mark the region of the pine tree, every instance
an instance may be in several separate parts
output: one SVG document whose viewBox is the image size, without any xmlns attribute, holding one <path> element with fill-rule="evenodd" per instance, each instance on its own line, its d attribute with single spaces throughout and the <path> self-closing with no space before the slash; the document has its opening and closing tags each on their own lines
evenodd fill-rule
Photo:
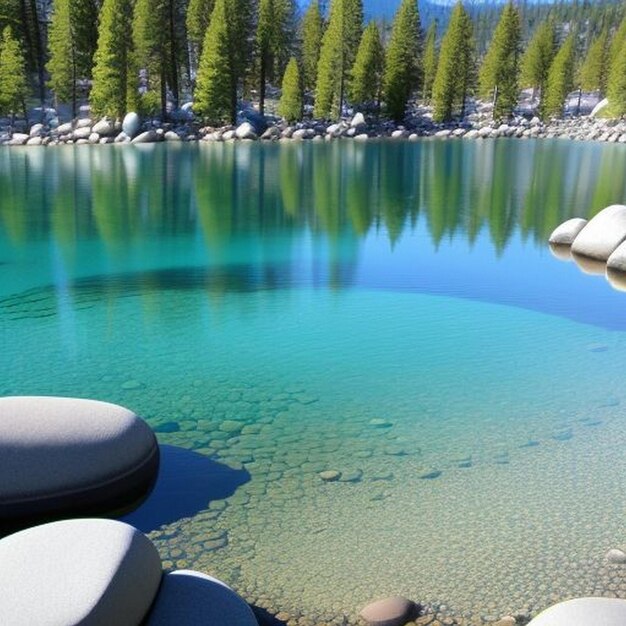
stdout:
<svg viewBox="0 0 626 626">
<path fill-rule="evenodd" d="M 323 21 L 318 0 L 313 0 L 307 9 L 302 21 L 302 30 L 301 34 L 302 44 L 302 53 L 303 75 L 304 88 L 309 91 L 314 89 L 317 76 L 317 69 L 320 56 L 320 52 L 323 33 Z"/>
<path fill-rule="evenodd" d="M 475 81 L 475 58 L 473 25 L 469 15 L 460 1 L 453 10 L 446 33 L 442 41 L 437 70 L 433 85 L 432 93 L 434 110 L 434 120 L 439 121 L 448 121 L 459 111 L 463 115 L 466 99 L 473 89 Z"/>
<path fill-rule="evenodd" d="M 259 7 L 259 13 L 257 30 L 256 34 L 260 69 L 259 78 L 259 110 L 263 115 L 264 109 L 267 75 L 273 60 L 273 56 L 276 50 L 276 40 L 278 35 L 276 31 L 276 20 L 274 0 L 260 0 Z"/>
<path fill-rule="evenodd" d="M 0 42 L 0 114 L 9 114 L 14 117 L 17 112 L 25 110 L 25 101 L 29 91 L 24 55 L 18 40 L 14 38 L 11 27 L 7 26 L 3 30 Z"/>
<path fill-rule="evenodd" d="M 610 44 L 609 53 L 609 72 L 611 67 L 616 61 L 617 63 L 623 45 L 626 40 L 626 14 L 625 14 L 613 36 Z"/>
<path fill-rule="evenodd" d="M 76 90 L 77 75 L 75 54 L 76 50 L 72 35 L 72 26 L 70 14 L 70 0 L 56 0 L 49 31 L 49 60 L 46 67 L 50 75 L 49 86 L 54 93 L 57 103 L 72 101 L 72 115 L 76 116 L 76 103 L 77 99 Z"/>
<path fill-rule="evenodd" d="M 353 66 L 362 30 L 362 0 L 332 0 L 331 5 L 329 23 L 322 39 L 316 85 L 315 115 L 322 118 L 337 117 L 341 114 L 345 91 L 349 77 L 349 73 Z"/>
<path fill-rule="evenodd" d="M 423 87 L 423 92 L 422 96 L 424 101 L 431 101 L 433 86 L 435 78 L 437 72 L 438 58 L 436 42 L 437 34 L 437 22 L 433 21 L 428 30 L 425 41 L 423 63 L 424 72 Z"/>
<path fill-rule="evenodd" d="M 194 65 L 196 68 L 202 52 L 202 46 L 205 34 L 208 27 L 215 0 L 189 0 L 186 17 L 186 23 L 187 33 Z"/>
<path fill-rule="evenodd" d="M 590 46 L 580 71 L 580 78 L 581 88 L 586 91 L 598 91 L 603 94 L 606 90 L 608 77 L 609 57 L 609 30 L 605 28 Z"/>
<path fill-rule="evenodd" d="M 350 90 L 350 98 L 354 104 L 374 103 L 378 109 L 382 86 L 382 78 L 384 63 L 384 52 L 378 27 L 372 20 L 364 31 L 357 53 L 351 75 Z"/>
<path fill-rule="evenodd" d="M 289 62 L 286 69 L 282 84 L 282 92 L 278 110 L 279 115 L 291 123 L 301 119 L 302 115 L 303 102 L 301 81 L 299 68 L 296 58 L 292 57 Z"/>
<path fill-rule="evenodd" d="M 483 97 L 489 97 L 495 89 L 496 95 L 493 115 L 495 119 L 505 119 L 511 116 L 518 101 L 519 91 L 518 79 L 519 71 L 519 60 L 521 37 L 520 12 L 510 0 L 503 11 L 482 66 L 480 74 L 480 91 Z"/>
<path fill-rule="evenodd" d="M 607 94 L 611 114 L 617 117 L 623 117 L 626 113 L 626 41 L 625 39 L 620 50 L 613 59 L 611 63 L 611 69 L 608 81 Z"/>
<path fill-rule="evenodd" d="M 419 13 L 416 0 L 403 0 L 394 18 L 390 40 L 387 48 L 384 79 L 384 87 L 387 110 L 390 117 L 399 122 L 403 120 L 408 102 L 412 92 L 420 87 L 421 57 L 421 33 Z"/>
<path fill-rule="evenodd" d="M 573 90 L 574 70 L 575 36 L 570 34 L 565 41 L 557 53 L 550 68 L 546 85 L 545 96 L 542 100 L 542 117 L 547 118 L 554 116 L 562 116 L 566 96 Z"/>
<path fill-rule="evenodd" d="M 100 16 L 98 44 L 94 58 L 93 85 L 90 97 L 92 111 L 96 115 L 103 116 L 122 117 L 126 111 L 137 107 L 137 78 L 133 68 L 132 57 L 132 10 L 130 0 L 104 0 Z"/>
<path fill-rule="evenodd" d="M 530 41 L 521 62 L 521 70 L 520 81 L 522 87 L 533 87 L 533 99 L 538 92 L 542 98 L 550 67 L 554 59 L 557 47 L 556 36 L 554 25 L 551 19 L 541 23 Z"/>
<path fill-rule="evenodd" d="M 232 120 L 232 106 L 231 89 L 233 81 L 233 72 L 231 60 L 231 44 L 229 32 L 229 22 L 227 12 L 227 0 L 216 0 L 203 44 L 203 51 L 199 63 L 194 103 L 194 108 L 198 114 L 212 123 L 218 124 Z"/>
</svg>

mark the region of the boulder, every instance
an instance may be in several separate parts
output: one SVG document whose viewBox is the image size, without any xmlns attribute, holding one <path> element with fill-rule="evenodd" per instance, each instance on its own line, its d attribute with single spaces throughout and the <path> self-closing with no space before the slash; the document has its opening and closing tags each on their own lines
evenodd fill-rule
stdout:
<svg viewBox="0 0 626 626">
<path fill-rule="evenodd" d="M 552 233 L 549 238 L 549 243 L 561 245 L 571 245 L 574 240 L 586 225 L 587 224 L 587 220 L 580 218 L 572 218 L 559 225 Z"/>
<path fill-rule="evenodd" d="M 353 128 L 359 129 L 366 126 L 366 121 L 364 116 L 363 113 L 359 112 L 355 114 L 350 123 L 350 126 Z"/>
<path fill-rule="evenodd" d="M 621 565 L 626 564 L 626 554 L 622 549 L 613 548 L 608 551 L 605 557 L 606 561 L 612 564 L 619 564 Z"/>
<path fill-rule="evenodd" d="M 0 623 L 15 626 L 47 625 L 120 626 L 136 626 L 141 623 L 156 596 L 162 576 L 160 557 L 156 549 L 147 537 L 129 525 L 116 521 L 100 519 L 77 519 L 42 525 L 10 535 L 0 541 L 0 590 Z"/>
<path fill-rule="evenodd" d="M 246 139 L 252 140 L 257 139 L 257 135 L 253 126 L 250 122 L 246 121 L 239 125 L 235 131 L 236 137 L 241 140 Z"/>
<path fill-rule="evenodd" d="M 89 118 L 82 118 L 84 119 L 79 119 L 76 123 L 76 128 L 91 128 L 93 124 L 93 121 Z"/>
<path fill-rule="evenodd" d="M 369 626 L 403 626 L 413 618 L 416 611 L 416 607 L 415 603 L 405 598 L 397 596 L 379 600 L 368 605 L 360 611 L 360 616 L 366 621 Z"/>
<path fill-rule="evenodd" d="M 620 272 L 626 272 L 626 241 L 617 247 L 613 253 L 609 257 L 607 261 L 607 269 Z"/>
<path fill-rule="evenodd" d="M 88 139 L 92 132 L 90 126 L 78 126 L 73 132 L 71 137 L 75 140 L 82 139 Z"/>
<path fill-rule="evenodd" d="M 117 129 L 114 121 L 108 118 L 104 118 L 95 124 L 92 129 L 92 132 L 96 133 L 102 137 L 107 137 L 116 134 Z"/>
<path fill-rule="evenodd" d="M 473 129 L 469 131 L 464 135 L 465 140 L 466 139 L 475 139 L 479 136 L 479 132 L 477 129 Z"/>
<path fill-rule="evenodd" d="M 360 142 L 366 142 L 369 140 L 369 136 L 365 133 L 363 133 L 355 135 L 354 140 Z"/>
<path fill-rule="evenodd" d="M 407 130 L 401 129 L 396 129 L 391 133 L 391 137 L 394 139 L 401 139 L 408 138 L 409 134 Z"/>
<path fill-rule="evenodd" d="M 235 130 L 228 130 L 222 133 L 222 140 L 224 141 L 228 141 L 236 139 L 237 135 Z"/>
<path fill-rule="evenodd" d="M 626 238 L 626 205 L 611 205 L 594 216 L 575 239 L 572 245 L 572 253 L 599 260 L 606 261 L 613 252 Z"/>
<path fill-rule="evenodd" d="M 114 142 L 117 143 L 126 143 L 130 141 L 130 137 L 123 132 L 121 132 L 115 137 Z"/>
<path fill-rule="evenodd" d="M 73 130 L 73 126 L 72 122 L 68 122 L 58 126 L 56 129 L 56 133 L 59 135 L 70 134 Z"/>
<path fill-rule="evenodd" d="M 300 140 L 309 139 L 313 137 L 315 133 L 312 129 L 304 128 L 302 129 L 297 129 L 292 135 L 292 139 Z"/>
<path fill-rule="evenodd" d="M 541 613 L 530 622 L 529 626 L 624 626 L 626 622 L 626 600 L 610 598 L 578 598 L 554 605 Z"/>
<path fill-rule="evenodd" d="M 448 129 L 438 131 L 435 133 L 435 137 L 440 138 L 449 138 L 452 133 L 452 131 Z"/>
<path fill-rule="evenodd" d="M 251 609 L 235 592 L 222 582 L 205 574 L 184 570 L 170 572 L 164 576 L 155 604 L 146 621 L 144 626 L 214 626 L 220 624 L 231 626 L 259 626 Z"/>
<path fill-rule="evenodd" d="M 129 410 L 112 404 L 92 400 L 48 397 L 0 397 L 0 519 L 28 519 L 42 515 L 50 516 L 76 512 L 107 511 L 134 503 L 150 489 L 158 471 L 159 453 L 155 437 L 146 423 Z"/>
<path fill-rule="evenodd" d="M 138 135 L 131 140 L 131 144 L 143 144 L 156 142 L 159 138 L 157 132 L 154 130 L 148 130 Z"/>
<path fill-rule="evenodd" d="M 9 142 L 9 145 L 15 146 L 20 145 L 24 145 L 30 138 L 28 134 L 24 133 L 13 133 Z"/>
<path fill-rule="evenodd" d="M 134 112 L 130 112 L 125 115 L 122 124 L 122 130 L 124 134 L 132 139 L 136 135 L 138 134 L 141 126 L 141 122 L 140 118 L 138 114 Z"/>
<path fill-rule="evenodd" d="M 164 139 L 167 141 L 175 141 L 173 142 L 181 141 L 181 138 L 176 132 L 172 131 L 168 131 L 164 133 Z"/>
<path fill-rule="evenodd" d="M 33 125 L 30 130 L 29 136 L 32 138 L 41 136 L 44 132 L 44 125 L 40 123 Z"/>
<path fill-rule="evenodd" d="M 41 146 L 43 143 L 43 138 L 40 136 L 35 136 L 27 140 L 26 145 L 31 146 Z"/>
<path fill-rule="evenodd" d="M 100 135 L 96 132 L 92 132 L 89 137 L 88 140 L 90 144 L 98 144 L 100 139 Z"/>
</svg>

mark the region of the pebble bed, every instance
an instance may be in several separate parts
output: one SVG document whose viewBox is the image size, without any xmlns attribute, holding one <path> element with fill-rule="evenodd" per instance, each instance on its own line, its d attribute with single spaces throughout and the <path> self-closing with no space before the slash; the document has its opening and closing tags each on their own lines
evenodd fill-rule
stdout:
<svg viewBox="0 0 626 626">
<path fill-rule="evenodd" d="M 126 405 L 147 418 L 162 443 L 189 449 L 250 476 L 229 498 L 211 501 L 199 512 L 151 531 L 167 568 L 194 568 L 219 576 L 251 602 L 291 626 L 355 625 L 361 607 L 376 598 L 399 594 L 421 603 L 424 613 L 417 624 L 478 626 L 511 614 L 522 624 L 541 609 L 567 597 L 589 595 L 626 596 L 626 566 L 606 563 L 606 551 L 626 545 L 623 500 L 626 437 L 621 396 L 626 350 L 624 334 L 510 307 L 424 295 L 355 291 L 338 294 L 310 291 L 234 294 L 213 301 L 200 289 L 166 294 L 149 289 L 108 300 L 93 281 L 67 303 L 81 322 L 71 331 L 57 293 L 45 287 L 0 300 L 0 319 L 13 330 L 3 338 L 4 359 L 12 364 L 12 380 L 5 379 L 1 393 L 44 393 L 93 397 Z"/>
</svg>

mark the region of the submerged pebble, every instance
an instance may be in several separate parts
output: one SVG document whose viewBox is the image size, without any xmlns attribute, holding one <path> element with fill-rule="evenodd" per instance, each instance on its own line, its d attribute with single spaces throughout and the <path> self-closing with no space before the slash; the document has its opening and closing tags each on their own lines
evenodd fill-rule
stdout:
<svg viewBox="0 0 626 626">
<path fill-rule="evenodd" d="M 340 471 L 334 470 L 326 470 L 319 473 L 318 476 L 325 482 L 332 482 L 337 481 L 341 478 L 342 474 Z"/>
</svg>

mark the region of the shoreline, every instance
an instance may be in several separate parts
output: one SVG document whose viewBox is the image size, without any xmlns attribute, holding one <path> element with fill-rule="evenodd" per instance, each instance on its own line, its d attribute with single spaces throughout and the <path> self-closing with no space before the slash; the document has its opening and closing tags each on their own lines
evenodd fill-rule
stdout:
<svg viewBox="0 0 626 626">
<path fill-rule="evenodd" d="M 55 129 L 49 129 L 37 123 L 27 132 L 0 135 L 0 145 L 11 147 L 54 147 L 64 145 L 114 145 L 168 143 L 222 143 L 255 142 L 280 143 L 304 141 L 324 142 L 342 139 L 363 142 L 376 140 L 417 141 L 425 139 L 490 139 L 503 138 L 526 139 L 565 139 L 573 141 L 594 141 L 602 143 L 626 143 L 626 120 L 599 119 L 588 116 L 542 122 L 537 118 L 517 118 L 509 123 L 475 122 L 442 125 L 433 123 L 425 117 L 403 126 L 385 122 L 368 124 L 360 113 L 351 119 L 329 124 L 317 121 L 272 125 L 262 131 L 246 120 L 238 126 L 202 127 L 191 124 L 174 125 L 169 123 L 158 126 L 148 123 L 129 134 L 125 133 L 120 122 L 106 119 L 94 122 L 88 118 L 64 124 Z"/>
</svg>

